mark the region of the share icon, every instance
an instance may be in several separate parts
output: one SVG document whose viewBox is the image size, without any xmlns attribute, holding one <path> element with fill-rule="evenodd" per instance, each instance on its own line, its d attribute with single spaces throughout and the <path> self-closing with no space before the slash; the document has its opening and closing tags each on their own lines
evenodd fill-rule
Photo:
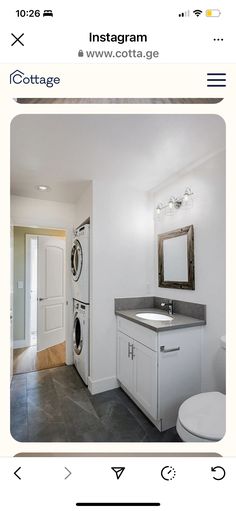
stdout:
<svg viewBox="0 0 236 511">
<path fill-rule="evenodd" d="M 115 472 L 117 480 L 118 479 L 119 479 L 123 473 L 125 469 L 125 467 L 111 467 L 111 469 Z"/>
</svg>

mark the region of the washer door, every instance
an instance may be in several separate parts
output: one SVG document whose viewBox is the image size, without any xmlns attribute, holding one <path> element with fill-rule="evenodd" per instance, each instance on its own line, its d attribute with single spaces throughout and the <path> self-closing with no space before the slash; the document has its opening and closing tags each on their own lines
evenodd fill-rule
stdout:
<svg viewBox="0 0 236 511">
<path fill-rule="evenodd" d="M 74 320 L 73 333 L 73 347 L 76 354 L 79 355 L 81 354 L 83 347 L 82 331 L 81 324 L 79 317 L 76 315 Z"/>
<path fill-rule="evenodd" d="M 71 267 L 72 277 L 74 281 L 78 281 L 79 278 L 82 270 L 83 258 L 83 254 L 81 245 L 78 239 L 77 239 L 75 240 L 74 240 L 71 252 Z"/>
</svg>

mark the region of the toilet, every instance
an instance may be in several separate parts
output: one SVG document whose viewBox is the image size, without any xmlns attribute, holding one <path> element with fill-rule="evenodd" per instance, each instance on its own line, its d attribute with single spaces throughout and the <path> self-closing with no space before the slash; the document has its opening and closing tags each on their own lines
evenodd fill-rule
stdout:
<svg viewBox="0 0 236 511">
<path fill-rule="evenodd" d="M 181 439 L 185 442 L 215 442 L 221 440 L 225 433 L 225 395 L 219 392 L 206 392 L 191 397 L 182 404 L 179 409 L 176 429 Z"/>
<path fill-rule="evenodd" d="M 226 396 L 220 392 L 205 392 L 192 396 L 183 402 L 179 409 L 176 427 L 178 433 L 183 442 L 216 442 L 222 439 L 225 433 L 225 418 Z M 226 343 L 225 336 L 220 337 L 221 348 L 225 350 Z"/>
</svg>

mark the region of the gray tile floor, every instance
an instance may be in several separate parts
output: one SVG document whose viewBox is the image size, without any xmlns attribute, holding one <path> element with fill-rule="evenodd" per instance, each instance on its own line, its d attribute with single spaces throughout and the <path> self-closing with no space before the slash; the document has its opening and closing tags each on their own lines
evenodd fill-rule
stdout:
<svg viewBox="0 0 236 511">
<path fill-rule="evenodd" d="M 93 396 L 89 392 L 73 366 L 64 366 L 56 368 L 14 376 L 11 389 L 11 434 L 16 440 L 24 442 L 166 442 L 180 442 L 175 427 L 161 434 L 121 389 L 116 389 Z"/>
</svg>

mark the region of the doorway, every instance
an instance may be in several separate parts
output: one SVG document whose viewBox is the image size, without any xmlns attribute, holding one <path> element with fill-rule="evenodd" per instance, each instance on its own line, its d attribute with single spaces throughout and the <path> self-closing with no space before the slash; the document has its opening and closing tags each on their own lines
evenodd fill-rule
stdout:
<svg viewBox="0 0 236 511">
<path fill-rule="evenodd" d="M 14 247 L 14 306 L 13 319 L 14 329 L 13 374 L 23 373 L 56 367 L 65 364 L 65 239 L 65 232 L 47 229 L 23 228 L 14 227 L 14 232 L 16 236 Z M 24 341 L 17 341 L 17 333 L 22 325 L 21 309 L 25 310 L 23 327 L 24 333 Z M 22 228 L 24 237 L 22 245 Z"/>
</svg>

